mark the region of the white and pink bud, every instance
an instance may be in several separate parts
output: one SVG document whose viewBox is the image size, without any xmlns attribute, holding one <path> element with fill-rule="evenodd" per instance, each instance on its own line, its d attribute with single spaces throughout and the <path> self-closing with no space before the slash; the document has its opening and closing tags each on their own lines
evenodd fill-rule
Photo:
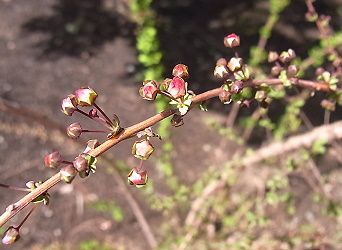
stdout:
<svg viewBox="0 0 342 250">
<path fill-rule="evenodd" d="M 76 109 L 77 109 L 77 101 L 75 95 L 68 95 L 67 97 L 62 100 L 62 105 L 61 103 L 62 108 L 62 112 L 66 115 L 71 116 Z"/>
<path fill-rule="evenodd" d="M 153 152 L 154 150 L 154 148 L 150 141 L 146 139 L 142 139 L 144 140 L 137 141 L 133 144 L 132 149 L 132 154 L 136 157 L 143 160 L 147 160 Z"/>
<path fill-rule="evenodd" d="M 9 245 L 15 243 L 20 238 L 19 229 L 12 226 L 10 226 L 5 232 L 2 239 L 2 243 L 6 245 Z"/>
<path fill-rule="evenodd" d="M 156 97 L 159 91 L 159 86 L 161 85 L 157 82 L 153 80 L 148 80 L 143 82 L 143 86 L 140 88 L 139 93 L 144 99 L 149 100 L 155 100 Z"/>
<path fill-rule="evenodd" d="M 83 106 L 92 106 L 94 103 L 98 95 L 97 94 L 94 90 L 89 87 L 85 87 L 87 88 L 81 88 L 75 91 L 75 95 L 78 105 Z"/>
<path fill-rule="evenodd" d="M 219 79 L 221 79 L 226 78 L 229 74 L 229 72 L 227 66 L 223 64 L 218 64 L 220 65 L 216 65 L 214 71 L 214 76 Z"/>
<path fill-rule="evenodd" d="M 234 57 L 232 57 L 229 61 L 227 65 L 229 69 L 231 72 L 235 72 L 237 70 L 241 69 L 242 65 L 243 65 L 243 61 L 242 58 Z"/>
<path fill-rule="evenodd" d="M 68 126 L 66 130 L 67 134 L 70 138 L 75 139 L 79 138 L 82 132 L 83 131 L 81 126 L 80 123 L 76 122 L 77 123 L 73 123 Z"/>
<path fill-rule="evenodd" d="M 137 168 L 133 168 L 128 175 L 128 181 L 130 185 L 135 185 L 136 187 L 140 187 L 145 186 L 148 180 L 147 170 L 140 170 Z"/>
<path fill-rule="evenodd" d="M 77 171 L 75 167 L 71 164 L 69 164 L 65 166 L 60 170 L 60 176 L 61 180 L 68 184 L 70 184 L 76 176 L 78 172 Z"/>
<path fill-rule="evenodd" d="M 175 76 L 180 77 L 184 79 L 188 78 L 189 76 L 188 67 L 186 65 L 182 64 L 178 64 L 173 68 L 172 75 Z"/>
<path fill-rule="evenodd" d="M 234 33 L 230 34 L 224 37 L 224 45 L 227 47 L 231 48 L 236 47 L 240 45 L 240 37 Z"/>
<path fill-rule="evenodd" d="M 187 83 L 181 78 L 176 76 L 169 82 L 168 86 L 167 91 L 172 97 L 176 99 L 179 98 L 184 97 L 187 92 Z"/>
<path fill-rule="evenodd" d="M 59 166 L 61 164 L 62 160 L 61 154 L 57 151 L 56 151 L 49 154 L 44 157 L 44 165 L 47 167 L 51 168 L 55 168 Z"/>
<path fill-rule="evenodd" d="M 279 55 L 278 53 L 274 51 L 270 51 L 268 54 L 268 62 L 271 63 L 276 61 L 277 59 L 278 61 Z"/>
</svg>

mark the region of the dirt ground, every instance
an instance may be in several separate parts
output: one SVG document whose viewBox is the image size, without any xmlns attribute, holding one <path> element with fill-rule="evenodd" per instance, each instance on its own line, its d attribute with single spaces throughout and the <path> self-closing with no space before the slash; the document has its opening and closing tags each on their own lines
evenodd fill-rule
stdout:
<svg viewBox="0 0 342 250">
<path fill-rule="evenodd" d="M 0 97 L 5 100 L 22 106 L 26 110 L 23 116 L 0 112 L 0 182 L 10 184 L 24 186 L 28 180 L 43 180 L 52 175 L 53 171 L 46 170 L 43 166 L 42 161 L 44 155 L 54 149 L 60 150 L 65 158 L 70 159 L 82 150 L 81 146 L 61 134 L 59 128 L 82 118 L 78 117 L 66 117 L 60 111 L 60 102 L 62 98 L 81 86 L 90 85 L 99 93 L 98 102 L 109 114 L 114 113 L 119 116 L 123 126 L 128 126 L 148 117 L 154 113 L 154 106 L 138 97 L 139 83 L 131 71 L 137 64 L 134 43 L 134 26 L 126 16 L 127 11 L 121 1 L 111 0 L 102 1 L 52 0 L 0 0 Z M 127 185 L 127 190 L 119 188 L 113 177 L 102 169 L 100 159 L 95 176 L 84 180 L 78 179 L 71 185 L 59 185 L 52 190 L 51 204 L 47 207 L 39 208 L 24 226 L 22 232 L 22 238 L 17 244 L 5 249 L 47 249 L 46 245 L 65 243 L 72 249 L 77 249 L 80 242 L 91 239 L 102 240 L 117 247 L 124 246 L 128 249 L 148 249 L 145 239 L 128 203 L 124 197 L 128 189 L 137 201 L 157 237 L 162 215 L 147 206 L 139 190 Z M 208 117 L 219 120 L 224 119 L 225 114 L 213 104 L 214 111 L 204 114 L 199 111 L 192 112 L 186 120 L 185 125 L 178 129 L 172 129 L 172 140 L 182 142 L 172 156 L 176 173 L 182 181 L 192 182 L 203 170 L 227 160 L 237 149 L 233 143 L 223 139 L 204 124 Z M 198 91 L 208 89 L 211 83 L 200 86 L 201 81 L 208 83 L 213 80 L 206 71 L 211 68 L 215 58 L 222 49 L 214 40 L 223 35 L 223 31 L 229 24 L 219 21 L 230 16 L 229 9 L 211 20 L 204 18 L 198 25 L 208 22 L 212 27 L 220 27 L 202 40 L 199 28 L 190 33 L 191 24 L 184 25 L 178 35 L 190 38 L 176 43 L 165 42 L 184 19 L 171 20 L 172 10 L 161 4 L 155 8 L 160 12 L 162 25 L 166 27 L 161 33 L 162 48 L 166 51 L 174 50 L 178 52 L 167 54 L 165 60 L 166 67 L 179 62 L 187 63 L 194 71 L 194 90 Z M 95 211 L 89 204 L 103 200 L 113 200 L 123 209 L 124 219 L 120 222 L 113 221 L 108 214 Z M 130 155 L 131 140 L 122 143 L 107 153 L 115 166 L 117 160 L 122 160 L 132 167 L 139 162 Z M 8 204 L 18 199 L 21 194 L 13 191 L 0 190 L 0 211 L 4 210 Z M 151 173 L 151 178 L 161 185 L 160 191 L 163 195 L 162 176 L 154 167 L 153 159 L 148 163 Z M 204 15 L 205 0 L 194 10 L 189 10 L 189 17 L 194 16 L 198 19 Z M 222 6 L 215 3 L 210 11 L 212 17 Z M 183 41 L 192 41 L 195 51 L 187 49 Z M 35 120 L 28 110 L 44 118 Z M 20 218 L 16 217 L 12 220 L 14 225 L 18 224 Z M 205 50 L 208 45 L 214 46 L 214 50 Z M 298 48 L 304 41 L 297 41 Z M 245 4 L 241 7 L 247 8 L 249 4 Z M 333 7 L 336 1 L 330 1 Z M 198 55 L 195 60 L 192 55 Z M 217 149 L 218 141 L 221 147 Z M 294 43 L 290 36 L 290 43 Z M 122 172 L 122 179 L 126 178 Z"/>
</svg>

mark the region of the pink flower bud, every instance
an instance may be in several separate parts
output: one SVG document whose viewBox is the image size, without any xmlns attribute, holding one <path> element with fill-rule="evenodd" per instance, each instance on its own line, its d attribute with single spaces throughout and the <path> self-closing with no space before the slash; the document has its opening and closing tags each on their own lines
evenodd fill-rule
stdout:
<svg viewBox="0 0 342 250">
<path fill-rule="evenodd" d="M 68 126 L 66 130 L 67 134 L 70 138 L 75 139 L 79 138 L 79 136 L 80 136 L 82 132 L 82 128 L 80 124 L 81 123 L 75 122 L 77 123 L 73 123 Z"/>
<path fill-rule="evenodd" d="M 69 164 L 65 166 L 60 170 L 60 176 L 61 180 L 65 182 L 66 183 L 70 184 L 76 176 L 77 175 L 77 171 L 75 167 L 71 164 Z"/>
<path fill-rule="evenodd" d="M 217 67 L 219 65 L 225 65 L 226 67 L 227 63 L 227 60 L 225 58 L 221 58 L 217 60 L 216 63 Z"/>
<path fill-rule="evenodd" d="M 44 162 L 45 166 L 51 168 L 55 168 L 59 166 L 62 160 L 62 158 L 59 152 L 57 151 L 56 151 L 49 154 L 44 157 Z"/>
<path fill-rule="evenodd" d="M 271 63 L 277 60 L 278 60 L 279 56 L 279 55 L 278 53 L 274 51 L 270 51 L 268 55 L 268 62 Z"/>
<path fill-rule="evenodd" d="M 278 66 L 273 66 L 271 70 L 271 74 L 274 76 L 278 76 L 280 73 L 282 69 L 282 67 Z"/>
<path fill-rule="evenodd" d="M 147 172 L 146 170 L 140 170 L 137 168 L 133 168 L 128 175 L 128 181 L 130 185 L 136 185 L 137 187 L 141 187 L 145 185 L 146 185 L 148 179 Z"/>
<path fill-rule="evenodd" d="M 185 81 L 182 78 L 178 77 L 174 77 L 170 83 L 169 84 L 167 91 L 171 96 L 177 99 L 182 97 L 186 94 L 187 90 L 187 85 Z"/>
<path fill-rule="evenodd" d="M 231 95 L 229 91 L 223 90 L 219 93 L 219 98 L 222 103 L 224 104 L 228 104 L 232 101 L 231 99 Z"/>
<path fill-rule="evenodd" d="M 73 165 L 75 169 L 79 172 L 87 171 L 89 167 L 89 163 L 87 159 L 86 159 L 84 155 L 81 155 L 77 156 L 73 162 Z"/>
<path fill-rule="evenodd" d="M 336 102 L 330 101 L 332 100 L 325 99 L 323 100 L 322 100 L 320 104 L 321 104 L 322 108 L 323 108 L 329 111 L 335 111 L 336 107 Z"/>
<path fill-rule="evenodd" d="M 293 60 L 296 56 L 296 55 L 294 51 L 295 50 L 290 49 L 288 51 L 284 51 L 280 54 L 279 59 L 282 63 L 287 63 Z"/>
<path fill-rule="evenodd" d="M 243 89 L 244 85 L 242 81 L 236 80 L 238 81 L 234 81 L 231 86 L 231 92 L 236 94 L 237 93 L 238 93 Z"/>
<path fill-rule="evenodd" d="M 6 245 L 12 244 L 16 242 L 20 238 L 19 229 L 16 228 L 12 226 L 10 226 L 5 232 L 2 239 L 2 243 Z"/>
<path fill-rule="evenodd" d="M 222 79 L 227 77 L 229 73 L 228 69 L 227 69 L 226 65 L 220 64 L 222 65 L 216 65 L 214 71 L 214 76 L 219 79 Z"/>
<path fill-rule="evenodd" d="M 173 68 L 172 75 L 175 76 L 180 77 L 184 79 L 188 78 L 189 77 L 188 68 L 186 65 L 182 64 L 178 64 Z"/>
<path fill-rule="evenodd" d="M 132 149 L 132 154 L 136 157 L 143 160 L 147 160 L 154 150 L 154 148 L 150 141 L 146 139 L 142 139 L 144 140 L 137 141 L 133 144 Z"/>
<path fill-rule="evenodd" d="M 87 88 L 81 88 L 75 91 L 75 94 L 77 102 L 80 106 L 90 106 L 94 104 L 95 100 L 96 99 L 98 95 L 97 94 L 94 90 L 89 87 L 85 87 Z"/>
<path fill-rule="evenodd" d="M 159 83 L 153 80 L 148 80 L 143 82 L 143 86 L 140 88 L 139 93 L 144 99 L 149 100 L 155 100 L 157 93 L 158 95 L 159 87 Z"/>
<path fill-rule="evenodd" d="M 241 68 L 243 63 L 243 62 L 242 58 L 232 57 L 229 61 L 227 65 L 230 71 L 234 72 L 235 71 Z"/>
<path fill-rule="evenodd" d="M 288 51 L 287 51 L 290 58 L 290 60 L 292 60 L 296 58 L 296 54 L 294 50 L 292 49 L 288 49 Z"/>
<path fill-rule="evenodd" d="M 232 48 L 240 45 L 240 37 L 234 33 L 233 33 L 231 34 L 230 34 L 225 37 L 224 38 L 224 44 L 227 48 L 228 47 Z"/>
<path fill-rule="evenodd" d="M 288 77 L 295 77 L 297 74 L 299 70 L 299 68 L 295 65 L 289 65 L 289 67 L 287 69 L 287 73 Z"/>
<path fill-rule="evenodd" d="M 77 101 L 75 95 L 68 95 L 68 97 L 67 97 L 62 100 L 62 105 L 61 103 L 62 108 L 62 112 L 70 117 L 77 108 Z"/>
</svg>

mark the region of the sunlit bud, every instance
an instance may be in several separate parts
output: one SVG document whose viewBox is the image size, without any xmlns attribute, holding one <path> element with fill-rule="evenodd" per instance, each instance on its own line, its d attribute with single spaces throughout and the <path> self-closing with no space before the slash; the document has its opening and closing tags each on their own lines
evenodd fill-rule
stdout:
<svg viewBox="0 0 342 250">
<path fill-rule="evenodd" d="M 318 67 L 315 72 L 316 76 L 319 76 L 324 73 L 325 69 L 321 67 Z"/>
<path fill-rule="evenodd" d="M 324 15 L 320 15 L 318 21 L 319 21 L 319 25 L 323 28 L 325 28 L 329 25 L 331 18 L 330 16 Z"/>
<path fill-rule="evenodd" d="M 244 85 L 242 81 L 234 81 L 231 86 L 231 88 L 230 88 L 232 93 L 236 93 L 235 94 L 240 92 L 243 88 L 243 84 Z"/>
<path fill-rule="evenodd" d="M 262 90 L 258 90 L 260 91 L 257 91 L 255 95 L 255 99 L 259 102 L 261 102 L 266 99 L 267 96 L 266 91 Z"/>
<path fill-rule="evenodd" d="M 16 228 L 12 226 L 10 226 L 5 232 L 2 239 L 2 243 L 6 245 L 12 244 L 16 242 L 20 238 L 19 229 Z"/>
<path fill-rule="evenodd" d="M 222 65 L 216 65 L 214 71 L 214 76 L 219 79 L 221 79 L 226 78 L 229 74 L 229 73 L 228 69 L 226 65 L 220 64 Z"/>
<path fill-rule="evenodd" d="M 95 100 L 96 99 L 98 95 L 97 94 L 94 90 L 89 87 L 85 87 L 87 88 L 81 88 L 75 91 L 75 94 L 77 102 L 80 106 L 90 106 L 94 104 Z"/>
<path fill-rule="evenodd" d="M 177 99 L 182 97 L 186 94 L 187 90 L 187 84 L 182 78 L 178 77 L 174 77 L 171 82 L 170 82 L 168 86 L 167 91 L 172 97 Z"/>
<path fill-rule="evenodd" d="M 290 58 L 290 60 L 292 60 L 296 58 L 296 54 L 294 50 L 292 49 L 288 49 L 288 51 L 287 51 Z"/>
<path fill-rule="evenodd" d="M 231 95 L 229 91 L 223 90 L 219 93 L 219 98 L 222 103 L 224 104 L 228 104 L 232 101 L 231 99 Z"/>
<path fill-rule="evenodd" d="M 77 170 L 76 169 L 72 164 L 69 164 L 65 166 L 60 170 L 60 176 L 61 180 L 65 182 L 66 183 L 70 184 L 73 180 L 77 174 Z"/>
<path fill-rule="evenodd" d="M 228 47 L 232 48 L 240 45 L 240 37 L 234 33 L 230 34 L 224 37 L 224 44 L 227 48 Z"/>
<path fill-rule="evenodd" d="M 320 104 L 321 104 L 322 108 L 323 108 L 329 111 L 335 111 L 336 105 L 336 103 L 330 100 L 325 99 L 323 100 L 322 100 Z"/>
<path fill-rule="evenodd" d="M 279 58 L 279 54 L 278 53 L 274 51 L 270 51 L 268 55 L 268 62 L 271 63 L 275 61 Z"/>
<path fill-rule="evenodd" d="M 172 117 L 171 121 L 171 125 L 175 127 L 178 127 L 183 125 L 184 124 L 183 117 L 180 115 L 176 114 Z"/>
<path fill-rule="evenodd" d="M 132 154 L 136 157 L 143 160 L 147 160 L 154 150 L 154 148 L 150 141 L 146 139 L 143 139 L 143 140 L 135 142 L 132 147 Z"/>
<path fill-rule="evenodd" d="M 241 68 L 243 63 L 243 62 L 242 58 L 234 57 L 232 57 L 229 61 L 227 67 L 228 65 L 229 70 L 233 72 Z"/>
<path fill-rule="evenodd" d="M 27 186 L 30 190 L 34 190 L 36 187 L 36 186 L 34 181 L 28 181 L 26 184 L 26 188 Z"/>
<path fill-rule="evenodd" d="M 142 186 L 146 185 L 148 179 L 147 172 L 146 170 L 140 170 L 137 168 L 133 168 L 128 175 L 128 181 L 130 185 L 134 185 L 138 187 L 142 187 Z"/>
<path fill-rule="evenodd" d="M 94 149 L 101 144 L 97 141 L 99 140 L 93 139 L 93 140 L 90 140 L 87 142 L 87 146 L 83 152 L 84 153 L 86 154 L 87 153 Z"/>
<path fill-rule="evenodd" d="M 89 164 L 87 158 L 86 160 L 84 155 L 79 155 L 81 156 L 77 156 L 73 162 L 73 165 L 75 169 L 79 172 L 85 171 L 88 170 L 89 166 Z"/>
<path fill-rule="evenodd" d="M 155 100 L 157 93 L 158 95 L 159 87 L 159 83 L 153 80 L 148 80 L 143 82 L 143 86 L 140 88 L 139 93 L 144 99 L 149 100 Z"/>
<path fill-rule="evenodd" d="M 75 122 L 77 123 L 73 123 L 68 126 L 66 130 L 67 134 L 70 138 L 75 139 L 79 138 L 79 136 L 80 136 L 82 132 L 82 128 L 80 124 L 81 123 Z"/>
<path fill-rule="evenodd" d="M 62 100 L 62 105 L 61 103 L 63 113 L 69 116 L 71 116 L 73 113 L 77 108 L 77 101 L 75 95 L 68 95 L 68 97 L 67 97 Z"/>
<path fill-rule="evenodd" d="M 225 58 L 221 58 L 217 60 L 216 64 L 217 66 L 220 65 L 225 65 L 226 67 L 227 63 L 227 60 Z"/>
<path fill-rule="evenodd" d="M 56 151 L 49 154 L 44 157 L 44 162 L 45 166 L 51 168 L 55 168 L 59 166 L 62 160 L 62 158 L 59 152 L 57 151 Z"/>
<path fill-rule="evenodd" d="M 288 77 L 295 77 L 297 74 L 299 70 L 297 66 L 295 65 L 290 65 L 287 69 L 287 73 Z"/>
<path fill-rule="evenodd" d="M 307 12 L 305 15 L 306 20 L 310 22 L 315 22 L 318 18 L 318 14 L 315 12 Z"/>
<path fill-rule="evenodd" d="M 188 71 L 188 67 L 186 65 L 182 64 L 178 64 L 173 68 L 172 75 L 175 76 L 180 77 L 184 79 L 188 78 L 189 74 Z"/>
<path fill-rule="evenodd" d="M 274 76 L 278 76 L 280 73 L 282 69 L 282 67 L 278 66 L 273 66 L 271 70 L 271 74 Z"/>
</svg>

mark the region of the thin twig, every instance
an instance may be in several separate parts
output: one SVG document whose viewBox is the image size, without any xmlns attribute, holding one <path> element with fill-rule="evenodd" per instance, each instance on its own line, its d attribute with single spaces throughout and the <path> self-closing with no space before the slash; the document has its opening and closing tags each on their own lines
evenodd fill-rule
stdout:
<svg viewBox="0 0 342 250">
<path fill-rule="evenodd" d="M 89 152 L 90 155 L 96 157 L 102 154 L 118 143 L 133 136 L 138 132 L 147 128 L 176 113 L 177 110 L 173 109 L 168 109 L 128 128 L 124 129 L 118 134 L 113 137 L 114 138 L 109 139 L 94 149 Z M 34 190 L 25 196 L 15 203 L 9 206 L 6 210 L 0 217 L 0 228 L 10 219 L 18 213 L 40 195 L 46 192 L 61 181 L 60 178 L 60 173 L 57 173 L 47 180 Z M 295 79 L 297 80 L 292 83 L 300 86 L 313 89 L 320 91 L 331 92 L 329 85 L 322 83 L 312 82 L 314 81 L 301 80 Z M 217 97 L 222 90 L 221 88 L 216 88 L 195 96 L 192 99 L 192 103 L 193 105 L 212 98 Z M 276 85 L 283 83 L 278 79 L 266 79 L 262 80 L 255 80 L 250 83 L 256 86 L 262 84 Z"/>
</svg>

